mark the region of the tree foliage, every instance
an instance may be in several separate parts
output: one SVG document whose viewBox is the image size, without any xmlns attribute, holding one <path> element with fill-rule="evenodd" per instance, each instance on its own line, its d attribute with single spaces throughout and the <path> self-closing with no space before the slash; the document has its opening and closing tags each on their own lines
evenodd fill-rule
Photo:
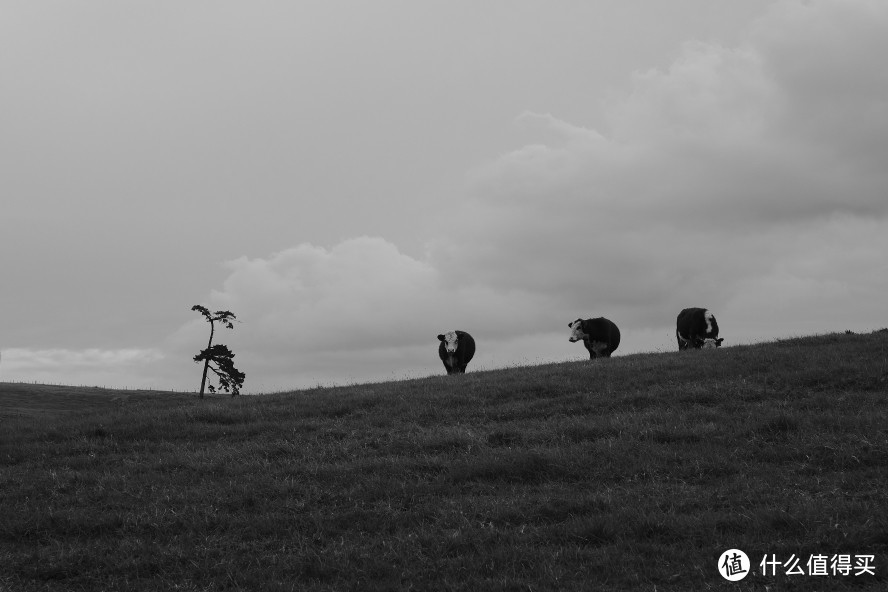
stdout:
<svg viewBox="0 0 888 592">
<path fill-rule="evenodd" d="M 197 311 L 203 315 L 211 327 L 210 336 L 207 347 L 193 358 L 196 363 L 204 362 L 200 391 L 200 397 L 203 398 L 206 387 L 212 393 L 216 393 L 216 388 L 211 384 L 207 385 L 208 370 L 212 370 L 218 379 L 219 387 L 226 392 L 231 392 L 232 396 L 238 395 L 245 379 L 245 373 L 239 371 L 233 364 L 234 354 L 225 344 L 212 344 L 215 331 L 215 325 L 218 321 L 225 328 L 232 329 L 236 317 L 231 311 L 216 311 L 211 313 L 207 308 L 200 305 L 193 305 L 192 310 Z"/>
</svg>

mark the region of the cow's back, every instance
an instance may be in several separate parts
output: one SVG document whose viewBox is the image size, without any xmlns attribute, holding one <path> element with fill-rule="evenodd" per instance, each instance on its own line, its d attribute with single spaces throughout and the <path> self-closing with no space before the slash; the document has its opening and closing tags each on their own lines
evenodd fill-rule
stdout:
<svg viewBox="0 0 888 592">
<path fill-rule="evenodd" d="M 583 322 L 583 331 L 589 336 L 584 340 L 587 349 L 593 354 L 593 343 L 606 343 L 606 349 L 594 352 L 598 355 L 608 357 L 616 350 L 620 343 L 621 335 L 619 329 L 615 323 L 608 319 L 603 317 L 588 319 Z"/>
<path fill-rule="evenodd" d="M 698 348 L 705 346 L 704 342 L 709 343 L 708 347 L 713 346 L 718 348 L 723 340 L 718 338 L 719 332 L 719 327 L 715 317 L 710 310 L 698 307 L 684 309 L 678 314 L 676 325 L 676 334 L 679 349 Z"/>
<path fill-rule="evenodd" d="M 697 332 L 701 323 L 705 329 L 705 315 L 706 309 L 697 307 L 683 309 L 679 314 L 677 318 L 677 329 L 681 335 L 687 337 L 692 332 Z"/>
<path fill-rule="evenodd" d="M 456 332 L 459 339 L 457 350 L 457 355 L 461 364 L 465 365 L 472 359 L 475 353 L 476 347 L 475 341 L 469 333 L 458 330 Z"/>
</svg>

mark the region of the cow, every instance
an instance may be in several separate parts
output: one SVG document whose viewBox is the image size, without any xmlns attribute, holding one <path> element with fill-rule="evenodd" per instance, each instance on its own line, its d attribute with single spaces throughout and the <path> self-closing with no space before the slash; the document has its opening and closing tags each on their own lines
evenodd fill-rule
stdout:
<svg viewBox="0 0 888 592">
<path fill-rule="evenodd" d="M 439 356 L 444 365 L 448 375 L 465 373 L 468 364 L 474 356 L 475 350 L 475 341 L 469 333 L 459 330 L 455 330 L 436 336 L 440 342 L 438 350 Z"/>
<path fill-rule="evenodd" d="M 620 342 L 620 332 L 617 326 L 611 321 L 602 317 L 591 319 L 577 319 L 568 325 L 571 330 L 569 341 L 574 342 L 582 340 L 592 359 L 600 357 L 609 357 L 617 348 Z"/>
<path fill-rule="evenodd" d="M 724 339 L 719 337 L 719 326 L 712 312 L 703 308 L 686 308 L 680 312 L 677 318 L 676 334 L 679 351 L 692 348 L 699 349 L 711 349 L 719 347 Z"/>
</svg>

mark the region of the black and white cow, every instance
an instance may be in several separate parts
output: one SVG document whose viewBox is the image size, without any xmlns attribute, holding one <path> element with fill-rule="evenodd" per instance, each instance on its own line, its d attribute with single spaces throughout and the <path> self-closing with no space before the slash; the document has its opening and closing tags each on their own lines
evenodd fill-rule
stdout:
<svg viewBox="0 0 888 592">
<path fill-rule="evenodd" d="M 453 374 L 465 373 L 468 364 L 474 356 L 475 350 L 475 342 L 470 334 L 459 330 L 455 330 L 436 336 L 440 342 L 438 350 L 440 358 L 444 365 L 448 375 Z"/>
<path fill-rule="evenodd" d="M 709 310 L 702 308 L 688 308 L 681 311 L 677 318 L 676 336 L 679 350 L 709 348 L 718 348 L 724 339 L 719 337 L 719 327 L 713 314 Z"/>
<path fill-rule="evenodd" d="M 599 357 L 610 357 L 612 352 L 616 350 L 620 342 L 620 332 L 617 326 L 611 321 L 602 317 L 591 319 L 578 319 L 568 324 L 571 331 L 569 342 L 576 342 L 582 340 L 592 359 Z"/>
</svg>

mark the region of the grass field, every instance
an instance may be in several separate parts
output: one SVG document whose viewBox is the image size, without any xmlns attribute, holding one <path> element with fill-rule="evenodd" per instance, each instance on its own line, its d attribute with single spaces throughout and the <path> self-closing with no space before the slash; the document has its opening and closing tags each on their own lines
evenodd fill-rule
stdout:
<svg viewBox="0 0 888 592">
<path fill-rule="evenodd" d="M 198 399 L 193 395 L 0 384 L 0 590 L 524 590 L 888 590 L 888 330 L 866 334 L 831 334 L 716 350 L 648 354 L 251 397 Z M 789 564 L 765 575 L 758 564 L 765 555 L 788 564 L 794 554 L 804 571 L 811 556 L 873 555 L 874 575 L 785 576 Z M 724 581 L 716 567 L 720 554 L 731 547 L 747 552 L 754 572 L 737 584 Z"/>
</svg>

